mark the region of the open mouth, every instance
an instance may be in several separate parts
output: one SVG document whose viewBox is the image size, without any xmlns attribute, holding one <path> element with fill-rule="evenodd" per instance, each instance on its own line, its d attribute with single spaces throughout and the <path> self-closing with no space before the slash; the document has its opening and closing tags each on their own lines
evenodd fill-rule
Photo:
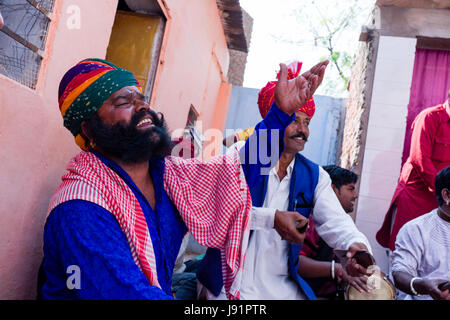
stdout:
<svg viewBox="0 0 450 320">
<path fill-rule="evenodd" d="M 139 123 L 135 126 L 138 128 L 144 128 L 153 127 L 154 125 L 152 118 L 145 118 L 138 122 Z"/>
</svg>

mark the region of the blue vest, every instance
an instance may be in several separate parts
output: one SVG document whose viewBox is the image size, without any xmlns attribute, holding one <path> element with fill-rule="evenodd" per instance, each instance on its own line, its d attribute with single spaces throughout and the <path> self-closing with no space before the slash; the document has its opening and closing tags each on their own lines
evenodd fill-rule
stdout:
<svg viewBox="0 0 450 320">
<path fill-rule="evenodd" d="M 289 202 L 288 211 L 296 211 L 308 218 L 313 206 L 314 192 L 318 182 L 319 170 L 319 166 L 298 153 L 297 153 L 290 184 Z M 221 268 L 221 263 L 220 250 L 209 248 L 199 266 L 197 274 L 198 280 L 212 293 L 217 297 L 220 293 L 223 283 Z M 299 286 L 308 299 L 312 300 L 316 299 L 315 294 L 306 281 L 299 276 L 297 271 L 299 266 L 299 254 L 301 249 L 301 245 L 289 244 L 288 264 L 288 268 L 290 275 Z M 252 201 L 252 205 L 256 207 L 262 207 L 265 199 L 267 189 L 268 175 L 258 177 L 261 183 L 256 183 L 250 190 Z"/>
</svg>

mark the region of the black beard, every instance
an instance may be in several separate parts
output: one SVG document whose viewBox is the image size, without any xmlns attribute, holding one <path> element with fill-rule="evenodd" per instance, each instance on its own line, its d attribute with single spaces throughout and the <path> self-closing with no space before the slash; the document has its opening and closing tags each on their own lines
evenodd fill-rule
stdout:
<svg viewBox="0 0 450 320">
<path fill-rule="evenodd" d="M 155 157 L 161 157 L 170 154 L 171 142 L 163 116 L 159 118 L 157 113 L 151 110 L 145 111 L 134 114 L 129 124 L 125 125 L 119 123 L 112 125 L 105 124 L 100 117 L 96 113 L 87 123 L 87 128 L 92 140 L 99 148 L 103 152 L 120 160 L 125 163 L 136 163 L 150 160 Z M 139 131 L 136 126 L 143 118 L 148 115 L 152 117 L 154 126 L 144 131 Z"/>
</svg>

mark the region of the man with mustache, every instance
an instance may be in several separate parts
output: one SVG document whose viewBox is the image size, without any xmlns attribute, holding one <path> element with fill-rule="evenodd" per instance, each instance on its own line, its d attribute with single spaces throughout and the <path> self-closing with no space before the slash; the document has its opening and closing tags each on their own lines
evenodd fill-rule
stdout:
<svg viewBox="0 0 450 320">
<path fill-rule="evenodd" d="M 252 197 L 253 206 L 262 208 L 255 210 L 252 220 L 252 228 L 244 267 L 240 298 L 247 300 L 274 299 L 290 300 L 299 299 L 316 299 L 314 292 L 299 274 L 299 255 L 304 236 L 304 222 L 298 225 L 302 239 L 293 238 L 289 234 L 278 231 L 291 224 L 286 224 L 282 218 L 285 212 L 294 212 L 306 218 L 311 214 L 319 234 L 332 248 L 348 250 L 347 255 L 351 259 L 357 250 L 371 250 L 367 237 L 357 230 L 350 216 L 345 213 L 332 189 L 329 175 L 320 167 L 300 154 L 309 138 L 309 124 L 315 110 L 314 100 L 310 98 L 302 103 L 298 103 L 294 121 L 282 133 L 284 148 L 279 159 L 274 167 L 246 178 Z M 198 273 L 199 284 L 199 296 L 208 299 L 227 299 L 222 285 L 219 265 L 220 257 L 215 249 L 208 249 Z M 301 62 L 294 62 L 287 67 L 283 64 L 278 75 L 279 80 L 270 82 L 260 91 L 258 102 L 260 113 L 264 120 L 269 114 L 273 100 L 278 105 L 277 94 L 285 78 L 294 79 L 300 74 Z M 351 275 L 360 275 L 368 272 L 357 263 L 346 266 Z M 259 129 L 256 125 L 255 131 L 247 140 L 244 150 L 255 139 L 263 140 L 259 135 Z M 259 166 L 250 171 L 260 170 Z M 263 149 L 263 144 L 257 146 Z M 256 153 L 260 156 L 260 150 Z"/>
<path fill-rule="evenodd" d="M 240 163 L 238 154 L 215 157 L 206 164 L 196 159 L 184 159 L 167 156 L 170 149 L 169 138 L 162 114 L 154 112 L 149 106 L 135 77 L 130 72 L 102 59 L 86 59 L 71 68 L 62 78 L 58 93 L 60 110 L 64 120 L 64 126 L 74 135 L 76 144 L 83 150 L 70 161 L 61 184 L 50 201 L 44 233 L 44 258 L 40 274 L 39 297 L 45 299 L 173 299 L 171 287 L 173 269 L 183 236 L 188 229 L 200 244 L 223 250 L 221 268 L 228 298 L 239 299 L 240 277 L 248 239 L 249 217 L 251 210 L 251 199 L 245 179 L 255 179 L 254 169 L 260 168 L 261 164 Z M 259 124 L 259 128 L 283 131 L 292 120 L 297 103 L 308 100 L 323 79 L 326 63 L 319 63 L 301 76 L 288 82 L 286 78 L 278 89 L 277 100 L 264 121 Z M 294 224 L 279 231 L 298 239 Z M 292 213 L 279 214 L 281 220 L 288 224 L 292 221 Z M 270 141 L 266 148 L 271 149 Z"/>
</svg>

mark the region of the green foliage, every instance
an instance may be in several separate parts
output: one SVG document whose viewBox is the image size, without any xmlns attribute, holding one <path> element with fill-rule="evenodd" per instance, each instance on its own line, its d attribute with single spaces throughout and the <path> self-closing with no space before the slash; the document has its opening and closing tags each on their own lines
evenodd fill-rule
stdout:
<svg viewBox="0 0 450 320">
<path fill-rule="evenodd" d="M 277 40 L 301 46 L 305 46 L 309 44 L 313 50 L 318 53 L 318 56 L 322 56 L 321 60 L 330 59 L 330 64 L 322 85 L 319 89 L 317 93 L 340 97 L 346 96 L 347 85 L 351 74 L 352 61 L 358 44 L 359 33 L 363 24 L 365 24 L 374 5 L 375 0 L 340 0 L 336 1 L 326 0 L 314 1 L 316 0 L 297 0 L 295 3 L 296 7 L 290 11 L 286 13 L 286 18 L 293 21 L 292 30 L 302 30 L 289 35 L 288 33 L 282 36 L 274 36 Z"/>
</svg>

